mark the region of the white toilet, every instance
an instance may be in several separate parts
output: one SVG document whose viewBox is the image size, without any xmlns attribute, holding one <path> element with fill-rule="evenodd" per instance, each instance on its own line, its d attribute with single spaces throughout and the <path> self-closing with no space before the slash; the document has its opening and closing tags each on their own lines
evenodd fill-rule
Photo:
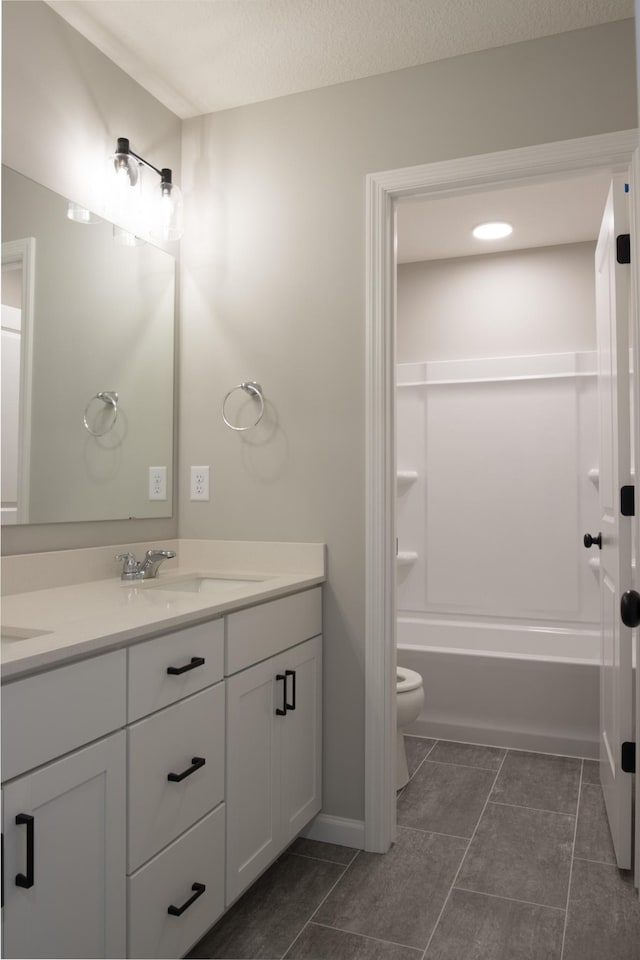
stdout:
<svg viewBox="0 0 640 960">
<path fill-rule="evenodd" d="M 396 789 L 400 789 L 405 786 L 409 779 L 403 730 L 406 725 L 413 722 L 420 714 L 424 701 L 423 679 L 421 675 L 414 671 L 398 666 L 396 670 L 397 674 L 397 736 L 396 759 Z"/>
</svg>

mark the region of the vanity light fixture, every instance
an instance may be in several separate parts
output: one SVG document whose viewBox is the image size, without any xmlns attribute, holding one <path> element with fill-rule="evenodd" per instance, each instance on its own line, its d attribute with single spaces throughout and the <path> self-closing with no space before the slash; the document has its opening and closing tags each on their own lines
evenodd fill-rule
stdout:
<svg viewBox="0 0 640 960">
<path fill-rule="evenodd" d="M 482 223 L 475 227 L 472 232 L 474 237 L 478 239 L 489 240 L 501 239 L 507 237 L 513 232 L 513 228 L 510 223 L 503 221 L 494 221 Z"/>
<path fill-rule="evenodd" d="M 83 224 L 93 224 L 101 222 L 101 218 L 88 209 L 70 200 L 67 207 L 67 218 L 72 221 Z"/>
<path fill-rule="evenodd" d="M 177 240 L 183 235 L 182 214 L 183 205 L 181 192 L 177 185 L 172 182 L 172 171 L 168 168 L 158 168 L 132 151 L 128 139 L 122 137 L 117 140 L 116 151 L 111 158 L 115 175 L 117 193 L 122 202 L 131 188 L 139 191 L 143 164 L 160 176 L 160 182 L 155 190 L 150 215 L 150 221 L 148 227 L 150 236 L 161 241 Z"/>
</svg>

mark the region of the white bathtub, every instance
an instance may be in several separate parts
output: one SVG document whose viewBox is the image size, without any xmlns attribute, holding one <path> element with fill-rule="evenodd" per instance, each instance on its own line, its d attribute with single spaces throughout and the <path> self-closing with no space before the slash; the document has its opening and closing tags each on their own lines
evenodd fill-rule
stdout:
<svg viewBox="0 0 640 960">
<path fill-rule="evenodd" d="M 510 747 L 597 759 L 599 730 L 599 631 L 593 629 L 563 630 L 508 624 L 399 617 L 397 626 L 398 664 L 416 671 L 423 676 L 425 695 L 424 709 L 417 721 L 405 731 L 421 736 Z"/>
</svg>

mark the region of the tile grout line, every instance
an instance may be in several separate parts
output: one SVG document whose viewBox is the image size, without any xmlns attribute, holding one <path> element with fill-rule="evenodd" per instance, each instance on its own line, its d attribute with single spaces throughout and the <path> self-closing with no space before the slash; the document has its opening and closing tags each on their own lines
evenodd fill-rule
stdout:
<svg viewBox="0 0 640 960">
<path fill-rule="evenodd" d="M 492 800 L 487 801 L 495 805 L 505 806 L 551 814 L 573 818 L 578 814 L 568 813 L 562 811 L 552 810 L 545 808 L 533 807 L 522 804 L 507 803 L 503 801 Z"/>
<path fill-rule="evenodd" d="M 415 947 L 399 942 L 387 940 L 369 935 L 347 930 L 317 921 L 311 920 L 306 924 L 313 923 L 317 926 L 351 936 L 353 936 L 368 940 L 393 946 L 397 946 L 407 950 L 411 950 L 422 955 L 422 948 Z"/>
<path fill-rule="evenodd" d="M 616 862 L 610 861 L 597 860 L 590 858 L 583 857 L 579 857 L 574 855 L 573 860 L 577 860 L 583 862 L 591 863 L 618 868 Z"/>
<path fill-rule="evenodd" d="M 501 761 L 500 765 L 497 769 L 494 767 L 485 767 L 477 765 L 459 763 L 455 762 L 438 760 L 429 760 L 428 755 L 420 764 L 421 767 L 426 762 L 448 767 L 453 766 L 460 767 L 467 769 L 481 770 L 487 772 L 498 772 L 500 771 L 503 760 Z"/>
<path fill-rule="evenodd" d="M 358 850 L 352 861 L 345 867 L 317 906 L 312 912 L 309 918 L 302 925 L 300 929 L 281 956 L 281 960 L 283 960 L 287 953 L 291 950 L 298 939 L 335 888 L 341 881 L 354 862 L 356 861 L 361 851 Z"/>
<path fill-rule="evenodd" d="M 324 857 L 314 856 L 307 854 L 296 852 L 291 850 L 287 850 L 286 853 L 290 855 L 296 856 L 301 858 L 313 860 L 318 862 L 329 863 L 337 866 L 346 867 L 350 866 L 357 855 L 360 851 L 357 851 L 349 862 L 345 863 L 331 860 Z"/>
<path fill-rule="evenodd" d="M 553 905 L 539 903 L 534 901 L 530 901 L 486 892 L 463 887 L 457 886 L 455 890 L 472 893 L 478 896 L 484 896 L 507 901 L 508 902 L 514 902 L 523 904 L 561 912 L 565 913 L 565 908 L 552 906 Z"/>
<path fill-rule="evenodd" d="M 494 788 L 505 761 L 507 754 L 506 751 L 504 756 L 497 771 L 483 807 L 471 837 L 464 852 L 442 907 L 429 937 L 423 953 L 422 960 L 426 960 L 426 955 L 436 931 L 450 898 L 456 882 L 479 826 L 488 804 L 490 796 Z"/>
<path fill-rule="evenodd" d="M 582 787 L 584 764 L 584 760 L 581 761 L 580 776 L 578 795 L 576 807 L 574 833 L 571 851 L 570 871 L 568 881 L 567 894 L 565 912 L 565 919 L 561 947 L 560 960 L 563 960 L 569 912 L 569 905 L 571 888 L 577 831 Z"/>
<path fill-rule="evenodd" d="M 453 835 L 418 827 L 397 823 L 397 829 L 410 830 L 431 835 L 454 839 L 459 839 L 468 842 L 471 838 L 458 835 Z"/>
<path fill-rule="evenodd" d="M 400 791 L 396 798 L 396 802 L 400 798 L 418 771 L 431 754 L 439 741 L 435 740 L 427 753 L 422 759 L 416 768 L 410 776 L 408 781 L 405 785 Z M 414 739 L 420 739 L 419 737 Z"/>
</svg>

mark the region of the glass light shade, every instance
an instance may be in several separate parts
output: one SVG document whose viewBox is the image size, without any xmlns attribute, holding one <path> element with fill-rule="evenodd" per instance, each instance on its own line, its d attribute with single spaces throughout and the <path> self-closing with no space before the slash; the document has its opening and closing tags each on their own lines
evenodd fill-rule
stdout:
<svg viewBox="0 0 640 960">
<path fill-rule="evenodd" d="M 154 192 L 149 233 L 152 238 L 163 242 L 177 240 L 183 236 L 183 203 L 181 191 L 176 185 L 170 182 L 161 181 Z"/>
<path fill-rule="evenodd" d="M 115 241 L 122 245 L 132 247 L 144 245 L 145 241 L 133 233 L 115 225 L 113 227 L 113 237 Z"/>
<path fill-rule="evenodd" d="M 486 240 L 501 239 L 510 235 L 513 231 L 512 225 L 504 221 L 494 221 L 480 224 L 474 228 L 472 232 L 474 237 Z"/>
<path fill-rule="evenodd" d="M 118 223 L 131 224 L 139 221 L 141 206 L 142 169 L 135 157 L 127 153 L 115 153 L 108 158 L 107 169 L 107 181 L 106 212 L 107 218 Z"/>
<path fill-rule="evenodd" d="M 69 201 L 67 209 L 67 218 L 72 221 L 83 224 L 93 224 L 101 222 L 101 218 L 88 209 L 77 204 L 72 201 Z"/>
</svg>

